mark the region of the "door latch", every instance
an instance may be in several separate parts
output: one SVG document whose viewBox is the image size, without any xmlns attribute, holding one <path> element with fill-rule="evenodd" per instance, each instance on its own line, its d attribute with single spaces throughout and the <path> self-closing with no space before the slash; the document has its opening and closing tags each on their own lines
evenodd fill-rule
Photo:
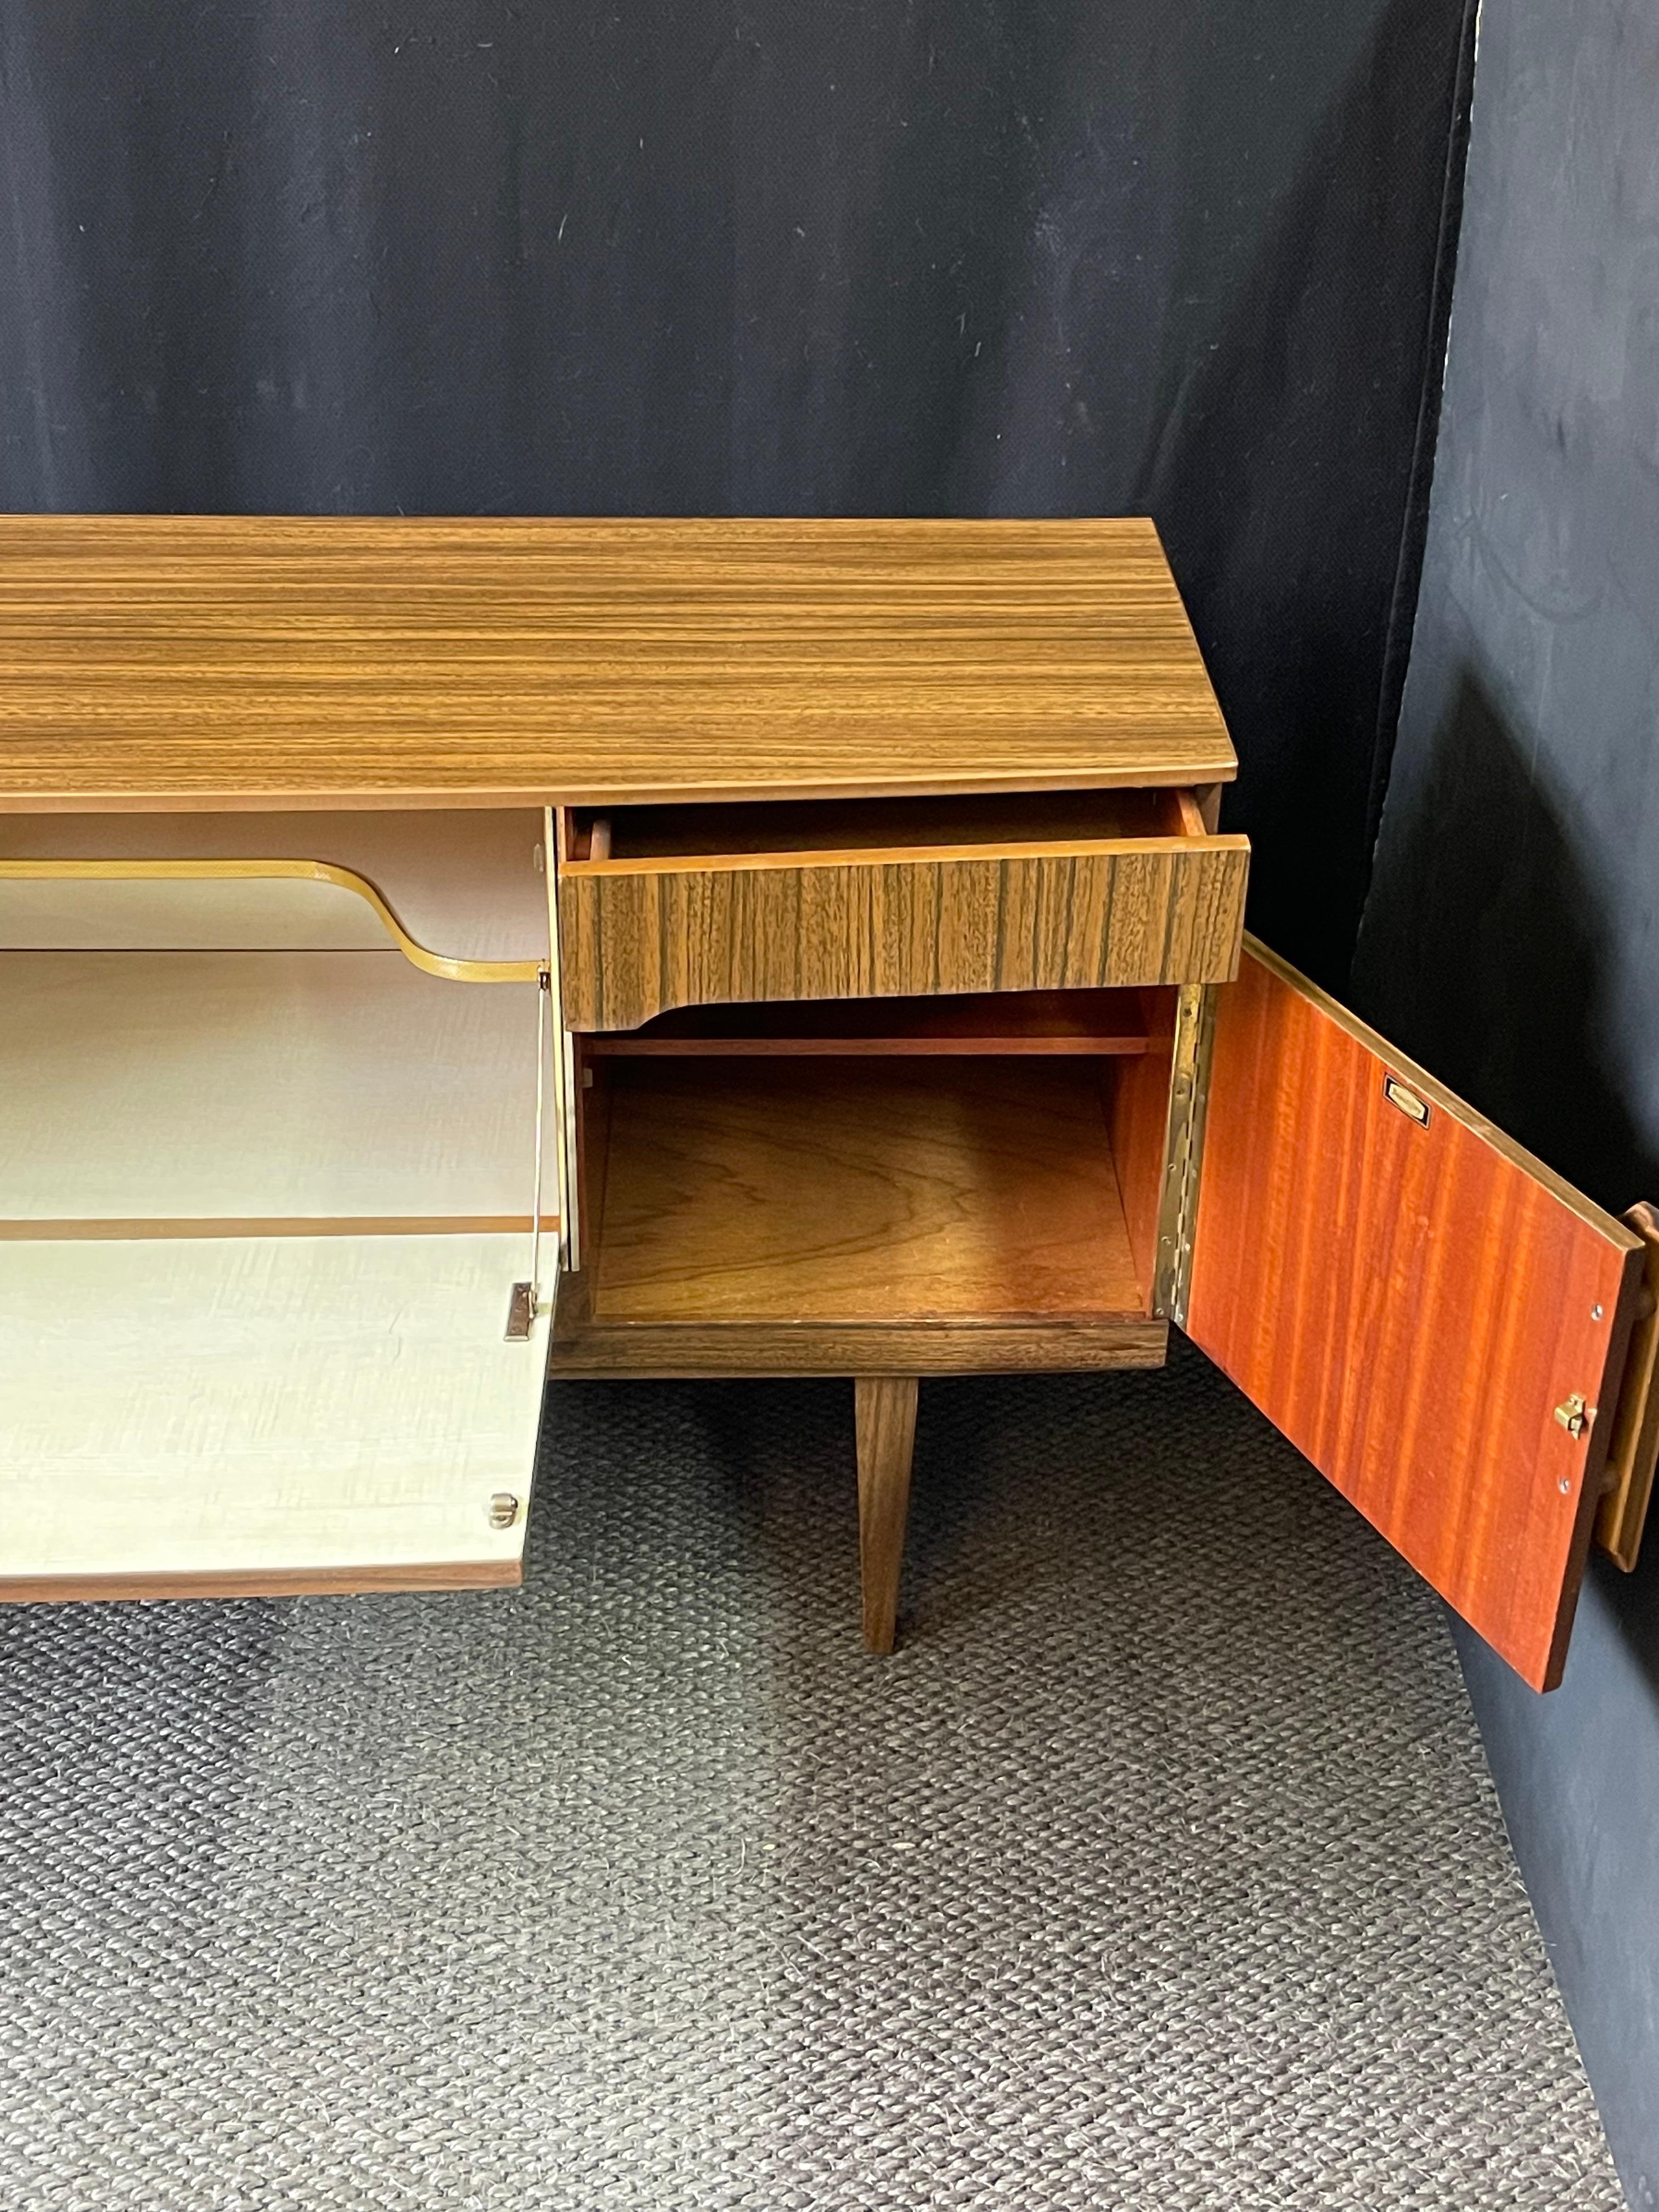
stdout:
<svg viewBox="0 0 1659 2212">
<path fill-rule="evenodd" d="M 1554 1408 L 1553 1418 L 1573 1438 L 1577 1439 L 1585 1434 L 1594 1419 L 1596 1409 L 1588 1406 L 1585 1399 L 1581 1394 L 1574 1393 L 1570 1395 Z"/>
</svg>

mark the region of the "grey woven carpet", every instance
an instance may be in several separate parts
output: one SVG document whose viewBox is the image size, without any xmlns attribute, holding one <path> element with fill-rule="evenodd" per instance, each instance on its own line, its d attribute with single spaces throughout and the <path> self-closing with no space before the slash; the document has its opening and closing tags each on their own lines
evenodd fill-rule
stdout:
<svg viewBox="0 0 1659 2212">
<path fill-rule="evenodd" d="M 886 1665 L 858 1652 L 848 1385 L 567 1386 L 546 1448 L 523 1595 L 16 1611 L 2 1618 L 0 2205 L 28 2208 L 606 2212 L 1001 2207 L 1611 2209 L 1620 2202 L 1595 2112 L 1498 1817 L 1439 1611 L 1382 1545 L 1194 1354 L 1163 1375 L 925 1387 L 905 1649 Z"/>
</svg>

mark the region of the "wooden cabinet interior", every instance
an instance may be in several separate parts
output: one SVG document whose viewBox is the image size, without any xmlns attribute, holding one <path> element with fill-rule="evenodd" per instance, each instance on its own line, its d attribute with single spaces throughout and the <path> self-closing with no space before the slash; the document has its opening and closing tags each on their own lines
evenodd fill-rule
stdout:
<svg viewBox="0 0 1659 2212">
<path fill-rule="evenodd" d="M 1150 1048 L 1141 993 L 1100 990 L 739 1004 L 672 1011 L 629 1031 L 592 1033 L 582 1040 L 587 1059 L 736 1056 L 994 1055 L 1138 1056 Z"/>
<path fill-rule="evenodd" d="M 1090 1319 L 1146 1311 L 1110 1152 L 1100 1070 L 1085 1062 L 893 1058 L 830 1064 L 783 1060 L 619 1062 L 613 1071 L 603 1197 L 592 1240 L 595 1320 L 619 1322 Z"/>
<path fill-rule="evenodd" d="M 1157 1212 L 1169 1079 L 1161 993 L 1109 993 L 1060 1031 L 1048 1000 L 1011 995 L 955 1009 L 967 1048 L 932 1000 L 817 1007 L 804 1041 L 787 1019 L 738 1024 L 730 1009 L 673 1017 L 671 1052 L 628 1052 L 657 1037 L 582 1039 L 586 1230 L 582 1275 L 561 1286 L 553 1347 L 553 1371 L 677 1371 L 682 1357 L 697 1367 L 714 1344 L 769 1370 L 792 1349 L 819 1371 L 867 1371 L 896 1343 L 924 1344 L 927 1371 L 973 1367 L 1014 1341 L 1025 1365 L 1139 1364 L 1164 1334 L 1152 1311 L 1149 1224 Z M 1113 1133 L 1137 1182 L 1125 1198 Z"/>
</svg>

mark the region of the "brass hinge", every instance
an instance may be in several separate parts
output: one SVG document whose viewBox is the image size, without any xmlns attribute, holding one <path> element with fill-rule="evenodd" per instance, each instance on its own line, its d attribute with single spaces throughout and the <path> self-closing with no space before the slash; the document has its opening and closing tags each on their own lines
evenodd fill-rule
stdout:
<svg viewBox="0 0 1659 2212">
<path fill-rule="evenodd" d="M 1164 1182 L 1159 1210 L 1153 1303 L 1153 1313 L 1185 1327 L 1189 1291 L 1216 1003 L 1213 988 L 1185 985 L 1178 989 L 1164 1158 Z"/>
<path fill-rule="evenodd" d="M 530 1340 L 534 1334 L 534 1326 L 538 1310 L 538 1285 L 533 1281 L 523 1280 L 513 1284 L 503 1340 L 509 1342 Z"/>
<path fill-rule="evenodd" d="M 1597 1408 L 1589 1406 L 1583 1394 L 1572 1393 L 1553 1409 L 1553 1419 L 1573 1437 L 1577 1440 L 1586 1434 L 1595 1419 Z"/>
</svg>

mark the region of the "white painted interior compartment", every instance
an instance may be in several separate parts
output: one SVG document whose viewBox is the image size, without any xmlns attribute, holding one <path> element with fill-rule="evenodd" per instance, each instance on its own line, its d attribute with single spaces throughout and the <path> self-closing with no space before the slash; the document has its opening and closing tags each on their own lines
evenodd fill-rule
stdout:
<svg viewBox="0 0 1659 2212">
<path fill-rule="evenodd" d="M 545 962 L 549 941 L 541 814 L 534 810 L 462 809 L 308 812 L 52 814 L 0 818 L 0 946 L 23 949 L 336 950 L 380 947 L 390 940 L 373 907 L 355 890 L 325 881 L 291 878 L 52 878 L 7 877 L 7 864 L 111 863 L 325 862 L 373 884 L 411 939 L 441 958 L 476 962 Z"/>
<path fill-rule="evenodd" d="M 520 1217 L 528 1223 L 533 1170 L 538 993 L 534 983 L 471 987 L 426 975 L 390 950 L 375 952 L 0 952 L 0 1221 L 306 1217 Z"/>
<path fill-rule="evenodd" d="M 528 1341 L 504 1338 L 514 1283 L 530 1276 L 540 994 L 534 982 L 477 987 L 428 976 L 386 945 L 378 951 L 0 951 L 0 1594 L 96 1595 L 102 1578 L 155 1576 L 184 1590 L 194 1575 L 339 1577 L 510 1579 L 522 1545 L 546 1362 L 545 1313 Z M 491 1526 L 497 1492 L 523 1502 L 507 1528 Z M 543 1233 L 540 1279 L 550 1294 L 556 1239 Z"/>
</svg>

